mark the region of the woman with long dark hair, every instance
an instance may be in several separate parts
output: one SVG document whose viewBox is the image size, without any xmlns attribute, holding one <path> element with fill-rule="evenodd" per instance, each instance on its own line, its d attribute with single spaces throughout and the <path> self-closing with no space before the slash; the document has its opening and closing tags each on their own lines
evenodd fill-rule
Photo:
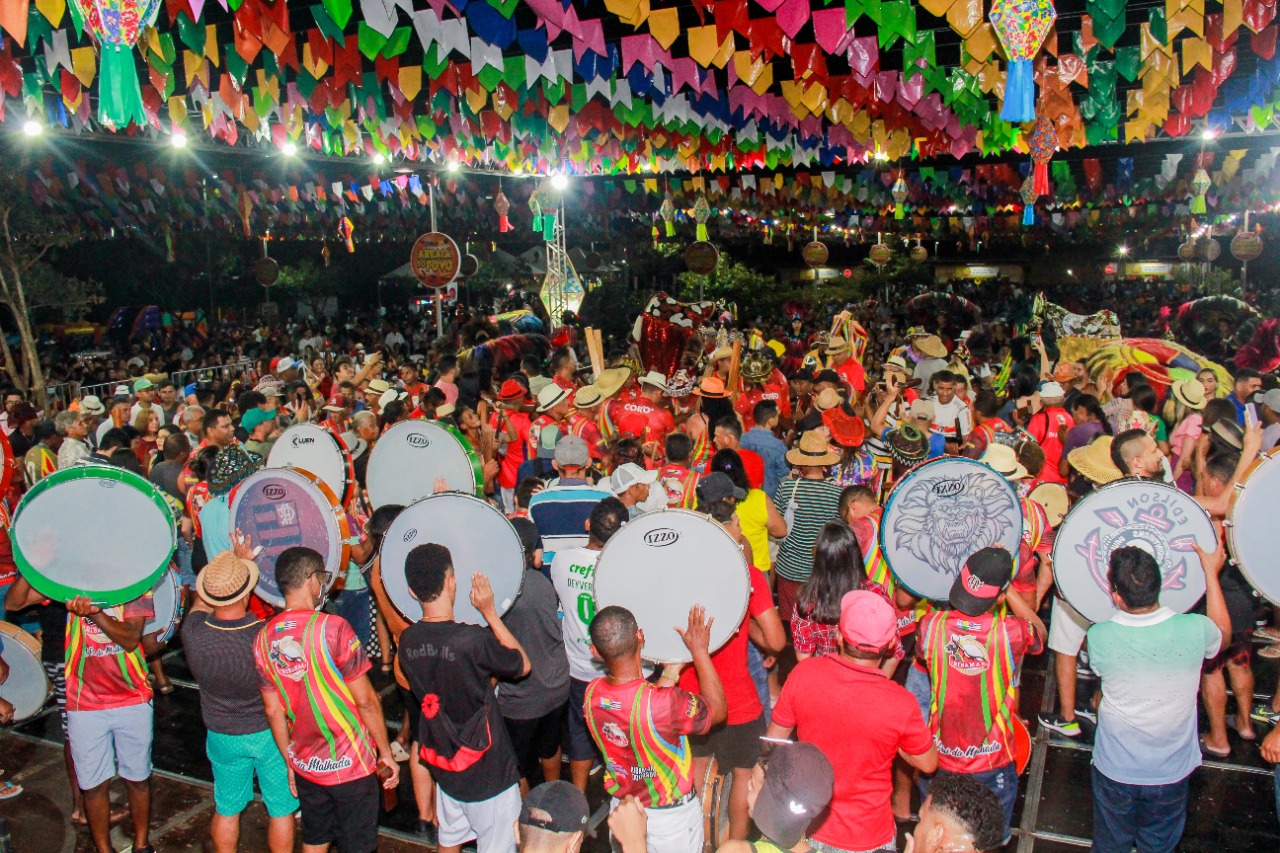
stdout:
<svg viewBox="0 0 1280 853">
<path fill-rule="evenodd" d="M 741 455 L 733 449 L 724 449 L 716 452 L 709 462 L 708 473 L 717 472 L 726 474 L 735 485 L 746 493 L 746 497 L 737 503 L 737 513 L 742 532 L 749 545 L 751 563 L 768 576 L 772 569 L 772 561 L 769 554 L 769 537 L 781 538 L 787 534 L 787 525 L 771 498 L 761 489 L 752 487 Z"/>
<path fill-rule="evenodd" d="M 791 618 L 794 646 L 797 660 L 839 653 L 839 623 L 842 599 L 846 593 L 862 588 L 867 578 L 862 551 L 851 528 L 839 522 L 829 522 L 821 529 L 815 543 L 812 575 L 800 588 Z"/>
</svg>

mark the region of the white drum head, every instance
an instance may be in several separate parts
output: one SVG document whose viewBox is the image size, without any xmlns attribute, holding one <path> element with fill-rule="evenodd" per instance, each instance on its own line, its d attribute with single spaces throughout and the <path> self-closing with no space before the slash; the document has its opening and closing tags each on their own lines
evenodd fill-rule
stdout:
<svg viewBox="0 0 1280 853">
<path fill-rule="evenodd" d="M 1231 555 L 1250 584 L 1263 596 L 1274 603 L 1280 602 L 1280 565 L 1268 533 L 1270 526 L 1276 523 L 1276 510 L 1280 505 L 1280 450 L 1274 450 L 1259 459 L 1236 487 L 1226 525 L 1227 537 Z"/>
<path fill-rule="evenodd" d="M 479 498 L 459 493 L 443 493 L 427 497 L 408 506 L 398 515 L 384 536 L 380 549 L 381 578 L 388 598 L 411 623 L 421 618 L 421 606 L 409 589 L 405 573 L 406 558 L 413 548 L 430 543 L 441 544 L 450 550 L 458 589 L 454 609 L 456 621 L 479 625 L 488 624 L 470 602 L 471 575 L 479 571 L 487 576 L 493 589 L 496 608 L 500 616 L 508 610 L 520 593 L 524 574 L 523 550 L 518 533 L 503 513 Z"/>
<path fill-rule="evenodd" d="M 349 551 L 347 521 L 333 494 L 308 472 L 292 468 L 280 469 L 259 469 L 237 486 L 230 507 L 232 531 L 238 530 L 250 536 L 253 546 L 264 549 L 254 559 L 260 569 L 255 594 L 278 608 L 285 604 L 275 578 L 275 564 L 281 553 L 290 547 L 303 546 L 317 551 L 324 559 L 328 576 L 325 588 L 331 587 L 339 573 L 345 572 Z"/>
<path fill-rule="evenodd" d="M 145 625 L 143 631 L 144 636 L 159 632 L 158 642 L 166 642 L 171 639 L 180 619 L 181 585 L 176 571 L 170 569 L 164 573 L 152 588 L 154 615 Z"/>
<path fill-rule="evenodd" d="M 630 610 L 645 633 L 644 659 L 656 662 L 686 662 L 692 659 L 675 627 L 686 628 L 691 607 L 701 604 L 712 619 L 710 650 L 715 652 L 737 632 L 747 612 L 750 594 L 749 568 L 737 543 L 720 525 L 706 516 L 687 510 L 673 509 L 648 513 L 623 525 L 610 539 L 600 554 L 593 578 L 597 612 L 607 606 L 618 605 Z"/>
<path fill-rule="evenodd" d="M 288 467 L 301 468 L 314 474 L 323 482 L 343 501 L 348 496 L 349 482 L 348 475 L 349 471 L 348 454 L 339 441 L 330 431 L 314 424 L 304 423 L 292 426 L 285 430 L 273 445 L 266 461 L 266 467 L 275 469 Z"/>
<path fill-rule="evenodd" d="M 51 692 L 51 687 L 41 662 L 39 643 L 27 632 L 8 622 L 0 622 L 0 656 L 9 667 L 9 676 L 0 686 L 0 697 L 11 703 L 14 708 L 13 722 L 17 723 L 32 717 L 43 708 Z"/>
<path fill-rule="evenodd" d="M 86 465 L 55 472 L 36 484 L 24 497 L 14 517 L 11 535 L 15 560 L 27 580 L 40 594 L 63 602 L 84 594 L 103 607 L 129 602 L 149 590 L 167 568 L 176 545 L 176 529 L 171 511 L 154 485 L 138 475 L 124 469 L 101 465 Z"/>
<path fill-rule="evenodd" d="M 1216 535 L 1208 515 L 1195 500 L 1175 487 L 1152 480 L 1127 479 L 1107 484 L 1088 494 L 1071 509 L 1057 531 L 1053 552 L 1056 583 L 1061 593 L 1080 614 L 1093 623 L 1108 621 L 1117 611 L 1112 604 L 1108 574 L 1111 553 L 1118 548 L 1134 546 L 1152 553 L 1161 568 L 1164 582 L 1159 602 L 1177 612 L 1187 612 L 1205 593 L 1205 580 L 1193 543 L 1210 552 L 1216 548 Z"/>
<path fill-rule="evenodd" d="M 914 469 L 895 485 L 885 505 L 880 531 L 881 548 L 896 579 L 913 594 L 933 601 L 947 601 L 956 576 L 972 554 L 986 547 L 1003 547 L 1016 557 L 1019 551 L 1023 529 L 1022 511 L 1015 490 L 1005 478 L 985 464 L 965 458 L 951 457 L 927 462 Z"/>
<path fill-rule="evenodd" d="M 483 483 L 482 471 L 474 453 L 458 432 L 436 422 L 415 420 L 396 423 L 379 438 L 371 452 L 366 473 L 366 483 L 369 499 L 375 509 L 385 505 L 408 505 L 433 494 L 435 479 L 443 477 L 452 491 L 476 494 Z"/>
</svg>

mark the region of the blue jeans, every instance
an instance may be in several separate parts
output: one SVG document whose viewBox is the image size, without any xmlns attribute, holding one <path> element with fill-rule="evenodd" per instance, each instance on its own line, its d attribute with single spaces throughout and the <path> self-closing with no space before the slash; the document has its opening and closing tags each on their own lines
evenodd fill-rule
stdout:
<svg viewBox="0 0 1280 853">
<path fill-rule="evenodd" d="M 768 674 L 764 664 L 762 654 L 752 643 L 748 642 L 748 669 L 764 711 L 765 724 L 767 727 L 771 720 L 771 709 L 770 694 L 768 684 Z"/>
<path fill-rule="evenodd" d="M 995 793 L 1003 812 L 1003 833 L 1002 838 L 1007 839 L 1010 834 L 1010 827 L 1018 790 L 1018 776 L 1015 763 L 1010 763 L 1002 767 L 976 773 L 956 774 L 951 771 L 940 769 L 931 777 L 920 777 L 920 783 L 922 799 L 928 794 L 928 785 L 934 780 L 947 775 L 964 775 L 979 782 Z"/>
<path fill-rule="evenodd" d="M 1097 853 L 1128 853 L 1136 846 L 1138 853 L 1174 853 L 1185 827 L 1189 789 L 1189 777 L 1175 783 L 1156 785 L 1137 785 L 1118 782 L 1107 777 L 1094 766 L 1092 770 L 1093 810 L 1094 821 L 1092 852 Z"/>
<path fill-rule="evenodd" d="M 343 618 L 349 623 L 363 647 L 368 647 L 371 631 L 371 594 L 368 588 L 360 589 L 343 589 L 331 598 L 335 614 Z"/>
<path fill-rule="evenodd" d="M 195 586 L 195 573 L 193 569 L 193 554 L 191 546 L 187 544 L 186 540 L 179 535 L 175 555 L 176 563 L 181 585 L 193 590 Z"/>
</svg>

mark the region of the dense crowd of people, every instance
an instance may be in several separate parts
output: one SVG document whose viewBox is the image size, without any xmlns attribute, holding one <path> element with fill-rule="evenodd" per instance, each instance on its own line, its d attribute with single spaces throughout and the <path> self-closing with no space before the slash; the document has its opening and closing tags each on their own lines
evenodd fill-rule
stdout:
<svg viewBox="0 0 1280 853">
<path fill-rule="evenodd" d="M 214 781 L 213 849 L 233 852 L 256 779 L 269 817 L 269 848 L 376 850 L 379 812 L 408 761 L 420 837 L 444 851 L 578 850 L 585 841 L 589 778 L 601 767 L 614 847 L 629 852 L 897 850 L 901 833 L 916 853 L 991 851 L 1010 841 L 1018 783 L 1019 674 L 1024 657 L 1052 650 L 1058 705 L 1037 724 L 1063 738 L 1093 737 L 1093 849 L 1107 853 L 1176 850 L 1186 820 L 1189 778 L 1203 758 L 1229 756 L 1228 728 L 1261 744 L 1267 761 L 1280 761 L 1280 697 L 1256 706 L 1246 697 L 1228 717 L 1227 691 L 1252 698 L 1254 642 L 1280 643 L 1280 625 L 1258 628 L 1259 601 L 1222 545 L 1197 551 L 1207 590 L 1198 612 L 1180 614 L 1160 605 L 1161 566 L 1146 549 L 1116 548 L 1106 577 L 1118 616 L 1093 626 L 1056 590 L 1052 531 L 1073 502 L 1123 477 L 1170 482 L 1199 502 L 1220 531 L 1232 491 L 1256 458 L 1280 442 L 1280 391 L 1274 376 L 1238 369 L 1226 384 L 1213 369 L 1160 386 L 1136 369 L 1105 383 L 1036 332 L 1002 317 L 1024 298 L 1006 289 L 972 324 L 945 314 L 919 325 L 888 303 L 863 302 L 836 319 L 802 314 L 759 324 L 727 322 L 691 335 L 669 373 L 642 364 L 637 340 L 612 340 L 594 370 L 584 335 L 571 324 L 552 333 L 553 349 L 481 364 L 465 355 L 460 327 L 446 345 L 423 324 L 384 320 L 217 333 L 175 326 L 119 363 L 89 361 L 77 381 L 117 383 L 110 396 L 80 395 L 53 417 L 10 388 L 0 421 L 13 460 L 3 523 L 26 491 L 56 471 L 84 464 L 116 465 L 147 477 L 167 499 L 181 534 L 174 560 L 188 606 L 179 637 L 199 693 Z M 6 617 L 37 634 L 61 714 L 76 821 L 88 826 L 98 853 L 110 853 L 111 779 L 126 781 L 135 852 L 149 847 L 153 694 L 173 691 L 162 664 L 165 643 L 142 630 L 154 611 L 150 593 L 118 607 L 45 599 L 0 548 Z M 428 541 L 410 549 L 402 571 L 421 612 L 400 613 L 381 584 L 380 542 L 403 507 L 370 505 L 365 490 L 369 460 L 383 433 L 405 419 L 447 423 L 476 454 L 481 495 L 508 515 L 523 544 L 525 580 L 513 605 L 501 608 L 483 572 L 461 581 L 448 548 Z M 691 663 L 652 666 L 636 616 L 627 607 L 582 605 L 603 548 L 627 523 L 667 508 L 700 512 L 731 535 L 750 570 L 749 604 L 732 639 L 713 649 L 707 612 L 695 605 L 679 630 Z M 917 465 L 945 457 L 976 459 L 1013 485 L 1024 520 L 1021 550 L 987 547 L 967 555 L 947 597 L 924 601 L 894 576 L 879 531 L 888 495 Z M 285 429 L 312 421 L 342 438 L 358 483 L 344 506 L 352 557 L 330 591 L 323 556 L 308 547 L 285 550 L 273 569 L 283 608 L 252 595 L 260 574 L 253 541 L 231 524 L 228 495 L 262 464 Z M 703 787 L 711 762 L 730 783 L 725 837 L 705 837 Z M 374 665 L 399 682 L 403 718 L 388 721 L 369 677 Z M 234 376 L 177 385 L 170 375 L 185 365 L 247 362 Z M 456 621 L 461 600 L 481 613 L 485 626 Z M 1101 676 L 1082 696 L 1077 668 Z M 1209 724 L 1200 732 L 1197 696 Z"/>
</svg>

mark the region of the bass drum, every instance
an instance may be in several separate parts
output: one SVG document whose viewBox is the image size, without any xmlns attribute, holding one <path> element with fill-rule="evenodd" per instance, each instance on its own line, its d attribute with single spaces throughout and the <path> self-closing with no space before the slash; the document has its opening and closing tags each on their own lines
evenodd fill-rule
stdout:
<svg viewBox="0 0 1280 853">
<path fill-rule="evenodd" d="M 704 841 L 703 850 L 707 853 L 713 853 L 729 840 L 730 823 L 729 808 L 730 798 L 733 786 L 733 770 L 721 774 L 716 759 L 713 755 L 709 760 L 699 793 L 703 807 Z"/>
<path fill-rule="evenodd" d="M 986 547 L 999 546 L 1016 556 L 1019 552 L 1023 530 L 1023 512 L 1014 487 L 994 469 L 978 461 L 960 457 L 949 457 L 926 462 L 913 469 L 893 487 L 885 504 L 879 532 L 881 549 L 897 581 L 915 596 L 935 601 L 948 601 L 955 577 L 972 554 Z"/>
<path fill-rule="evenodd" d="M 21 722 L 35 715 L 44 707 L 53 691 L 42 664 L 40 643 L 31 635 L 17 626 L 7 622 L 0 622 L 0 656 L 9 667 L 9 676 L 0 686 L 0 697 L 14 706 L 13 723 Z"/>
<path fill-rule="evenodd" d="M 424 498 L 406 507 L 394 520 L 383 537 L 380 549 L 380 578 L 386 597 L 409 622 L 416 622 L 421 616 L 421 606 L 411 593 L 405 574 L 406 558 L 414 548 L 431 542 L 448 548 L 453 562 L 457 591 L 454 610 L 456 621 L 483 626 L 488 624 L 470 602 L 471 576 L 478 571 L 484 573 L 490 581 L 499 615 L 505 614 L 520 593 L 525 569 L 523 549 L 518 533 L 504 514 L 485 501 L 469 495 L 447 492 Z"/>
<path fill-rule="evenodd" d="M 713 653 L 737 633 L 747 613 L 750 591 L 750 575 L 743 553 L 730 534 L 707 516 L 687 510 L 670 509 L 647 513 L 623 525 L 601 551 L 593 578 L 596 610 L 617 604 L 631 611 L 645 635 L 644 659 L 657 663 L 691 661 L 691 656 L 675 628 L 687 626 L 690 609 L 697 604 L 705 607 L 707 618 L 712 618 L 710 648 Z"/>
<path fill-rule="evenodd" d="M 413 420 L 396 423 L 379 438 L 371 450 L 366 475 L 366 486 L 371 505 L 375 509 L 385 505 L 408 505 L 433 494 L 436 479 L 444 478 L 450 491 L 479 495 L 483 489 L 483 467 L 479 457 L 456 428 L 438 422 Z"/>
<path fill-rule="evenodd" d="M 1280 447 L 1262 456 L 1253 463 L 1235 488 L 1224 525 L 1230 554 L 1244 576 L 1259 593 L 1273 603 L 1280 603 L 1280 566 L 1271 550 L 1274 546 L 1266 532 L 1271 524 L 1276 524 L 1276 510 L 1280 505 Z"/>
<path fill-rule="evenodd" d="M 275 564 L 281 553 L 290 547 L 305 546 L 318 552 L 324 559 L 327 576 L 325 588 L 329 589 L 346 570 L 350 555 L 350 530 L 347 517 L 334 493 L 314 474 L 299 468 L 258 469 L 232 491 L 230 509 L 232 533 L 238 530 L 250 536 L 255 549 L 259 546 L 263 549 L 254 559 L 260 569 L 255 594 L 274 607 L 284 607 L 284 601 L 275 580 Z"/>
<path fill-rule="evenodd" d="M 41 595 L 63 602 L 83 594 L 102 607 L 124 604 L 149 591 L 168 568 L 176 546 L 177 532 L 172 512 L 157 487 L 138 474 L 114 466 L 84 465 L 57 471 L 41 480 L 26 493 L 14 516 L 11 533 L 14 560 L 25 578 Z"/>
<path fill-rule="evenodd" d="M 1195 500 L 1174 486 L 1151 480 L 1125 479 L 1100 486 L 1076 503 L 1058 528 L 1053 550 L 1056 583 L 1063 597 L 1086 619 L 1094 623 L 1106 622 L 1117 612 L 1112 603 L 1108 573 L 1111 553 L 1120 547 L 1138 547 L 1152 554 L 1162 571 L 1163 581 L 1160 603 L 1179 613 L 1188 611 L 1205 593 L 1204 575 L 1193 545 L 1212 552 L 1216 547 L 1216 535 L 1208 514 Z"/>
<path fill-rule="evenodd" d="M 350 499 L 355 485 L 354 468 L 350 453 L 342 439 L 329 430 L 314 424 L 302 423 L 290 427 L 284 431 L 273 445 L 266 461 L 266 467 L 276 469 L 290 467 L 298 468 L 311 472 L 329 487 L 345 506 Z"/>
<path fill-rule="evenodd" d="M 172 638 L 182 618 L 182 596 L 180 579 L 176 571 L 171 568 L 152 587 L 154 616 L 144 625 L 143 636 L 158 634 L 155 641 L 166 644 Z"/>
</svg>

